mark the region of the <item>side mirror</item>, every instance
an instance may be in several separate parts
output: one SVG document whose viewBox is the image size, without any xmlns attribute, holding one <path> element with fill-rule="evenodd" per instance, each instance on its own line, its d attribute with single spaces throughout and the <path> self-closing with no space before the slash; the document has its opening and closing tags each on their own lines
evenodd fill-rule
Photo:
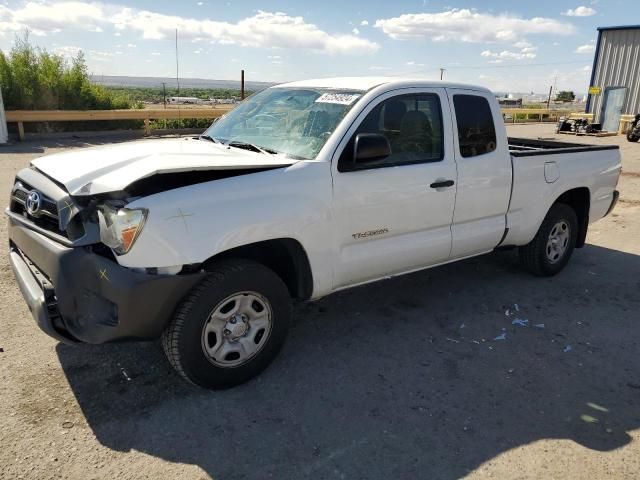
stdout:
<svg viewBox="0 0 640 480">
<path fill-rule="evenodd" d="M 356 136 L 354 144 L 354 155 L 353 160 L 354 164 L 372 162 L 377 160 L 381 160 L 391 155 L 391 148 L 388 139 L 384 136 L 379 134 L 361 133 Z"/>
</svg>

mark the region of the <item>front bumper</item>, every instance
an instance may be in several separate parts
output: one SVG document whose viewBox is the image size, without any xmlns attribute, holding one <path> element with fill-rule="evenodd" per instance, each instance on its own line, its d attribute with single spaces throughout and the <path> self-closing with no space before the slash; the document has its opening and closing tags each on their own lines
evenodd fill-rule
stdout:
<svg viewBox="0 0 640 480">
<path fill-rule="evenodd" d="M 135 272 L 93 252 L 91 246 L 69 248 L 30 229 L 10 217 L 8 224 L 8 232 L 10 243 L 9 259 L 20 289 L 39 327 L 47 334 L 61 341 L 68 342 L 101 343 L 124 339 L 150 339 L 159 337 L 170 319 L 177 305 L 187 292 L 204 277 L 203 273 L 184 275 L 152 275 Z"/>
</svg>

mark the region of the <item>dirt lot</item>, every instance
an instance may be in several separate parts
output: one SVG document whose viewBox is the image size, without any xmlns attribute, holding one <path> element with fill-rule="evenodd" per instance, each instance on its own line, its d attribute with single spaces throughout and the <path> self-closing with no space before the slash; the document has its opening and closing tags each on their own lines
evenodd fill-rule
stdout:
<svg viewBox="0 0 640 480">
<path fill-rule="evenodd" d="M 549 478 L 637 478 L 640 474 L 640 201 L 640 145 L 619 138 L 575 138 L 590 143 L 620 144 L 623 149 L 622 199 L 613 214 L 590 229 L 587 247 L 576 252 L 568 268 L 556 278 L 536 279 L 520 269 L 513 252 L 498 253 L 333 295 L 319 302 L 296 307 L 297 320 L 282 354 L 266 372 L 250 383 L 231 390 L 211 393 L 185 384 L 171 371 L 157 343 L 72 347 L 58 344 L 38 331 L 15 284 L 4 249 L 0 261 L 0 283 L 3 293 L 0 307 L 0 478 L 177 478 L 254 479 L 341 478 L 352 479 Z M 0 185 L 4 206 L 15 172 L 39 154 L 83 145 L 72 140 L 59 145 L 31 143 L 0 148 Z M 509 126 L 510 136 L 553 137 L 553 125 Z M 521 327 L 511 323 L 516 316 L 545 328 Z M 0 241 L 6 245 L 6 228 L 1 222 Z M 506 331 L 506 340 L 493 340 Z"/>
</svg>

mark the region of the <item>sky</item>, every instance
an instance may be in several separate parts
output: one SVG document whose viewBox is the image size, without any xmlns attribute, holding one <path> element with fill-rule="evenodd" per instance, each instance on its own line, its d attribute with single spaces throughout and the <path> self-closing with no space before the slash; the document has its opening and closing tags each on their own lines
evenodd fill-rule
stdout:
<svg viewBox="0 0 640 480">
<path fill-rule="evenodd" d="M 119 75 L 176 77 L 175 32 L 178 28 L 179 75 L 183 78 L 238 79 L 242 68 L 248 80 L 278 82 L 311 78 L 341 76 L 405 76 L 436 79 L 443 67 L 445 80 L 483 85 L 500 92 L 548 92 L 550 85 L 579 93 L 586 92 L 592 66 L 598 27 L 640 23 L 640 5 L 634 0 L 523 1 L 519 0 L 486 2 L 445 0 L 391 1 L 387 0 L 323 1 L 185 0 L 178 1 L 122 0 L 106 2 L 38 0 L 34 1 L 0 0 L 0 50 L 9 51 L 17 36 L 28 29 L 31 43 L 69 58 L 83 49 L 90 72 L 96 75 Z"/>
</svg>

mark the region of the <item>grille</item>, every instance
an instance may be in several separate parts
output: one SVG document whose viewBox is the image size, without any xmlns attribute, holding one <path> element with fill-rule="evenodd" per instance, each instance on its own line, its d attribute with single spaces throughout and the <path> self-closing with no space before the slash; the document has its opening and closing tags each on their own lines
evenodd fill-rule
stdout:
<svg viewBox="0 0 640 480">
<path fill-rule="evenodd" d="M 31 186 L 21 181 L 15 183 L 12 192 L 10 206 L 10 210 L 15 213 L 22 215 L 36 225 L 47 230 L 68 238 L 67 233 L 59 228 L 59 221 L 57 205 L 52 199 L 48 198 L 39 192 L 41 199 L 40 209 L 36 215 L 32 215 L 28 213 L 26 206 L 27 197 L 33 189 Z"/>
</svg>

